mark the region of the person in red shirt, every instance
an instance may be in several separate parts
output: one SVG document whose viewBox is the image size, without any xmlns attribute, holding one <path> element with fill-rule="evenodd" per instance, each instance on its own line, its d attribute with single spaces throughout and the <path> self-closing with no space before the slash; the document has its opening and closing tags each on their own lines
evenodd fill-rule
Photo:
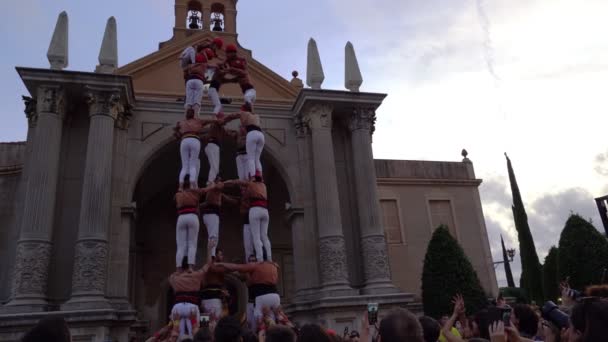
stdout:
<svg viewBox="0 0 608 342">
<path fill-rule="evenodd" d="M 209 83 L 208 95 L 213 105 L 213 114 L 219 117 L 222 117 L 222 100 L 219 95 L 219 91 L 221 84 L 214 82 L 220 63 L 209 63 L 205 77 L 205 83 Z M 218 37 L 209 42 L 204 42 L 200 45 L 199 45 L 204 52 L 210 62 L 213 59 L 218 59 L 219 54 L 224 44 L 223 40 Z"/>
<path fill-rule="evenodd" d="M 248 200 L 249 208 L 249 227 L 257 260 L 272 260 L 272 252 L 271 243 L 268 236 L 269 216 L 268 211 L 267 188 L 260 176 L 256 176 L 250 181 L 233 180 L 225 182 L 226 185 L 237 185 L 245 187 L 243 199 Z M 266 253 L 266 259 L 264 259 L 264 249 Z"/>
<path fill-rule="evenodd" d="M 252 112 L 252 107 L 250 103 L 246 103 L 241 106 L 241 111 L 235 114 L 231 114 L 220 120 L 225 124 L 233 120 L 240 119 L 241 127 L 245 129 L 247 133 L 245 140 L 245 143 L 247 159 L 246 178 L 248 179 L 254 176 L 262 176 L 262 170 L 261 157 L 265 144 L 265 137 L 260 126 L 260 117 Z"/>
<path fill-rule="evenodd" d="M 173 273 L 169 278 L 169 282 L 175 294 L 175 304 L 172 309 L 171 316 L 171 320 L 176 323 L 173 328 L 179 328 L 179 337 L 183 338 L 187 336 L 191 338 L 196 333 L 200 319 L 199 303 L 200 299 L 199 291 L 210 269 L 211 257 L 208 251 L 207 264 L 197 271 L 191 269 L 185 270 L 189 262 L 185 256 L 182 261 L 182 268 Z M 209 251 L 216 246 L 211 242 L 208 247 Z"/>
<path fill-rule="evenodd" d="M 276 263 L 269 261 L 264 262 L 250 263 L 242 265 L 226 263 L 216 263 L 216 266 L 225 268 L 230 271 L 235 271 L 248 274 L 249 278 L 249 295 L 255 299 L 255 310 L 254 315 L 256 321 L 259 326 L 264 317 L 264 313 L 267 312 L 271 319 L 276 323 L 276 313 L 279 312 L 281 303 L 277 288 L 278 278 L 278 271 L 279 267 Z"/>
<path fill-rule="evenodd" d="M 240 86 L 243 93 L 245 102 L 251 104 L 253 107 L 256 97 L 256 91 L 254 87 L 251 83 L 248 71 L 247 59 L 237 56 L 237 46 L 234 44 L 230 44 L 226 46 L 226 60 L 220 67 L 218 80 L 222 83 L 238 83 Z"/>
<path fill-rule="evenodd" d="M 182 167 L 179 176 L 179 188 L 182 189 L 185 177 L 189 175 L 192 188 L 198 188 L 198 178 L 200 163 L 199 157 L 201 146 L 200 138 L 199 136 L 206 125 L 215 122 L 215 120 L 202 120 L 196 117 L 193 111 L 188 111 L 186 115 L 186 119 L 178 122 L 174 129 L 174 134 L 176 138 L 181 140 L 180 147 L 180 154 Z"/>
</svg>

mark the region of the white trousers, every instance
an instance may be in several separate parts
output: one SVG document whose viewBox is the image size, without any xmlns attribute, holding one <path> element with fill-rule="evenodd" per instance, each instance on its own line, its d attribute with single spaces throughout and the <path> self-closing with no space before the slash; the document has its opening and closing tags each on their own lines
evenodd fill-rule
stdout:
<svg viewBox="0 0 608 342">
<path fill-rule="evenodd" d="M 222 301 L 220 299 L 214 298 L 216 299 L 208 299 L 202 300 L 203 313 L 214 315 L 215 319 L 218 320 L 220 319 L 223 311 Z"/>
<path fill-rule="evenodd" d="M 256 322 L 263 318 L 263 314 L 264 308 L 270 309 L 270 316 L 272 320 L 276 322 L 276 316 L 274 312 L 279 309 L 281 304 L 279 295 L 275 293 L 270 293 L 272 294 L 268 294 L 256 297 L 255 302 L 255 308 L 254 315 Z"/>
<path fill-rule="evenodd" d="M 180 333 L 179 334 L 180 338 L 186 336 L 192 337 L 194 334 L 191 320 L 189 318 L 195 314 L 197 322 L 200 320 L 200 314 L 198 306 L 191 303 L 177 303 L 172 307 L 171 317 L 174 321 L 177 317 L 180 322 L 179 329 Z"/>
<path fill-rule="evenodd" d="M 269 216 L 267 208 L 257 207 L 252 207 L 249 211 L 249 217 L 252 240 L 258 262 L 264 261 L 263 256 L 263 250 L 265 248 L 268 262 L 272 260 L 271 244 L 268 236 Z"/>
<path fill-rule="evenodd" d="M 240 154 L 236 156 L 236 159 L 237 173 L 240 180 L 247 180 L 248 161 L 247 156 L 246 154 Z"/>
<path fill-rule="evenodd" d="M 197 104 L 200 108 L 203 94 L 203 89 L 204 85 L 202 80 L 196 79 L 192 79 L 187 81 L 186 86 L 186 95 L 185 108 L 187 109 L 192 107 Z"/>
<path fill-rule="evenodd" d="M 205 148 L 205 153 L 208 159 L 210 166 L 208 176 L 208 184 L 214 182 L 219 172 L 220 156 L 220 148 L 217 144 L 213 143 L 208 143 Z"/>
<path fill-rule="evenodd" d="M 216 255 L 216 249 L 219 242 L 219 229 L 220 219 L 217 214 L 203 214 L 203 221 L 207 229 L 208 236 L 208 240 L 215 239 L 217 242 L 216 247 L 212 247 L 211 255 L 214 256 Z"/>
<path fill-rule="evenodd" d="M 248 164 L 247 173 L 249 177 L 253 177 L 258 170 L 262 174 L 262 167 L 260 159 L 265 143 L 265 139 L 264 134 L 260 131 L 251 131 L 247 133 L 246 140 L 246 147 Z"/>
<path fill-rule="evenodd" d="M 252 239 L 251 229 L 249 224 L 244 224 L 243 227 L 243 236 L 245 255 L 245 260 L 247 261 L 252 254 L 253 254 L 254 250 Z"/>
<path fill-rule="evenodd" d="M 177 245 L 176 258 L 176 267 L 181 267 L 183 257 L 187 255 L 188 265 L 195 265 L 199 227 L 199 220 L 197 215 L 193 213 L 188 214 L 183 214 L 178 216 L 176 228 L 176 241 Z"/>
<path fill-rule="evenodd" d="M 209 87 L 208 91 L 208 95 L 213 106 L 214 106 L 213 113 L 217 114 L 222 111 L 222 106 L 219 95 L 217 89 L 213 88 L 214 87 Z"/>
<path fill-rule="evenodd" d="M 247 321 L 248 325 L 250 331 L 254 332 L 257 331 L 257 324 L 254 313 L 255 311 L 255 304 L 253 303 L 247 303 L 246 314 Z"/>
<path fill-rule="evenodd" d="M 190 181 L 191 187 L 196 188 L 198 187 L 197 183 L 198 179 L 198 170 L 200 167 L 200 162 L 199 158 L 200 150 L 200 141 L 195 138 L 185 138 L 181 140 L 180 149 L 180 154 L 181 158 L 182 166 L 179 176 L 179 183 L 183 184 L 186 174 L 190 174 Z"/>
<path fill-rule="evenodd" d="M 252 104 L 255 102 L 256 98 L 256 94 L 257 94 L 255 89 L 248 89 L 248 90 L 244 92 L 244 98 L 245 102 Z"/>
</svg>

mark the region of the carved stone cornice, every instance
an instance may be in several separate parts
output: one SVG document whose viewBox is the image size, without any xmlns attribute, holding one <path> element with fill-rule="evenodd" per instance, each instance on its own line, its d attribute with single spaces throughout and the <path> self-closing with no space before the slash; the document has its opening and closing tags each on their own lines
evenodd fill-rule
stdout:
<svg viewBox="0 0 608 342">
<path fill-rule="evenodd" d="M 122 130 L 128 130 L 133 115 L 132 110 L 133 107 L 129 104 L 124 104 L 121 111 L 119 112 L 115 122 L 115 127 L 116 127 Z"/>
<path fill-rule="evenodd" d="M 87 87 L 85 95 L 86 101 L 89 107 L 89 116 L 102 115 L 111 117 L 115 120 L 118 118 L 119 114 L 125 112 L 125 106 L 121 100 L 121 93 L 119 89 L 100 89 L 91 87 Z"/>
<path fill-rule="evenodd" d="M 349 127 L 351 131 L 360 130 L 368 130 L 372 135 L 375 130 L 376 114 L 374 108 L 363 107 L 359 107 L 354 109 L 351 115 L 349 123 Z"/>
<path fill-rule="evenodd" d="M 53 113 L 58 115 L 65 118 L 65 111 L 66 105 L 65 96 L 65 92 L 60 86 L 56 85 L 41 85 L 38 89 L 36 104 L 37 112 L 38 114 L 43 113 Z"/>
<path fill-rule="evenodd" d="M 296 134 L 297 138 L 303 138 L 309 135 L 310 135 L 310 129 L 309 127 L 301 115 L 299 115 L 294 118 L 294 125 L 296 130 Z"/>
<path fill-rule="evenodd" d="M 332 126 L 332 120 L 333 106 L 329 104 L 323 103 L 317 103 L 306 106 L 301 112 L 302 120 L 309 128 L 313 130 L 320 129 L 326 129 L 331 130 Z"/>
<path fill-rule="evenodd" d="M 37 108 L 37 100 L 31 97 L 27 96 L 22 96 L 22 100 L 24 101 L 25 107 L 24 112 L 28 121 L 28 127 L 31 128 L 35 127 L 37 122 L 38 117 Z"/>
</svg>

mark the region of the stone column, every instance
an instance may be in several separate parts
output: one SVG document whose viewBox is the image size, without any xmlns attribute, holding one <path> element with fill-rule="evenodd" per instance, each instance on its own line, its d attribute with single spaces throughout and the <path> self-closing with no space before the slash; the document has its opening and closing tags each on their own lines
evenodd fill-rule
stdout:
<svg viewBox="0 0 608 342">
<path fill-rule="evenodd" d="M 354 171 L 356 199 L 360 226 L 360 238 L 363 256 L 364 282 L 364 287 L 362 291 L 365 294 L 377 294 L 398 292 L 391 282 L 390 265 L 388 257 L 386 241 L 382 224 L 377 191 L 377 180 L 371 142 L 371 137 L 374 129 L 375 115 L 375 110 L 366 108 L 356 108 L 350 119 L 350 128 L 352 136 L 353 167 Z"/>
<path fill-rule="evenodd" d="M 30 127 L 33 137 L 28 132 L 28 140 L 32 144 L 30 153 L 27 157 L 27 182 L 21 216 L 20 235 L 17 245 L 12 290 L 12 301 L 7 304 L 10 311 L 44 311 L 48 303 L 46 298 L 48 275 L 52 246 L 52 234 L 55 210 L 55 205 L 63 125 L 65 114 L 65 92 L 58 86 L 50 85 L 38 87 L 36 110 L 37 116 L 30 111 L 28 118 L 31 124 L 35 122 L 37 127 L 34 133 Z"/>
<path fill-rule="evenodd" d="M 90 122 L 86 156 L 81 207 L 72 283 L 72 298 L 64 305 L 63 310 L 106 308 L 111 307 L 105 296 L 106 287 L 108 256 L 108 236 L 111 213 L 112 167 L 114 128 L 116 118 L 121 111 L 120 98 L 120 92 L 115 89 L 88 87 L 86 95 L 89 106 Z"/>
<path fill-rule="evenodd" d="M 316 207 L 321 281 L 322 290 L 327 296 L 348 295 L 354 293 L 349 285 L 346 248 L 342 227 L 336 171 L 332 135 L 332 115 L 333 109 L 331 105 L 320 103 L 305 108 L 303 113 L 303 120 L 310 129 L 312 136 L 313 181 Z"/>
<path fill-rule="evenodd" d="M 129 106 L 125 106 L 126 110 L 118 115 L 115 126 L 114 150 L 113 155 L 112 203 L 109 239 L 109 268 L 113 271 L 108 273 L 107 290 L 107 296 L 114 309 L 125 310 L 132 308 L 129 302 L 129 281 L 131 230 L 134 225 L 135 209 L 131 204 L 129 196 L 129 188 L 127 179 L 128 167 L 127 151 L 128 145 L 128 131 L 131 115 Z"/>
</svg>

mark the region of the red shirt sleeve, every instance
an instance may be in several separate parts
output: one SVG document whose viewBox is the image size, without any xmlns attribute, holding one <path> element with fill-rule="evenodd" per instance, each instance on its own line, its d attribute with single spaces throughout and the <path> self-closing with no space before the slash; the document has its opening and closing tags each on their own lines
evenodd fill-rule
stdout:
<svg viewBox="0 0 608 342">
<path fill-rule="evenodd" d="M 213 50 L 209 48 L 206 48 L 204 51 L 206 56 L 208 60 L 215 58 L 216 56 Z"/>
</svg>

